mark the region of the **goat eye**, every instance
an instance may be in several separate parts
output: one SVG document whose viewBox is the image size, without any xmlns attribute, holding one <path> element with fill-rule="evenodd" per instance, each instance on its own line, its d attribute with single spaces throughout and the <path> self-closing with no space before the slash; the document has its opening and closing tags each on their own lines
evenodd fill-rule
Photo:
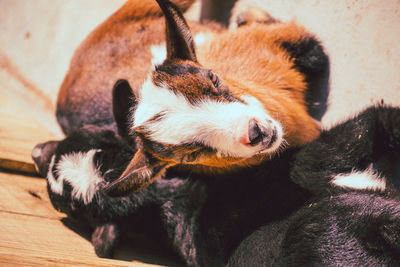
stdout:
<svg viewBox="0 0 400 267">
<path fill-rule="evenodd" d="M 209 72 L 209 77 L 212 83 L 218 94 L 221 94 L 220 87 L 220 81 L 219 77 L 215 74 L 211 72 Z"/>
<path fill-rule="evenodd" d="M 215 74 L 211 72 L 209 73 L 209 77 L 214 86 L 217 87 L 219 86 L 219 77 Z"/>
</svg>

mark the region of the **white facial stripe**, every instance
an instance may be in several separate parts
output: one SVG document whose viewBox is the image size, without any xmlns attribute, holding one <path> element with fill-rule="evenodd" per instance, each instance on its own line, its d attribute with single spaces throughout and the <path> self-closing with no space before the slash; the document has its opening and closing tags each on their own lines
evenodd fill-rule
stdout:
<svg viewBox="0 0 400 267">
<path fill-rule="evenodd" d="M 86 204 L 91 202 L 99 184 L 103 179 L 100 175 L 99 170 L 94 165 L 93 158 L 96 152 L 101 151 L 92 149 L 86 153 L 82 153 L 80 152 L 63 155 L 56 166 L 56 171 L 58 176 L 57 180 L 53 177 L 52 169 L 54 165 L 55 156 L 52 157 L 47 177 L 51 188 L 54 193 L 61 195 L 63 194 L 63 187 L 64 181 L 68 182 L 72 188 L 71 197 L 78 200 L 82 200 Z"/>
<path fill-rule="evenodd" d="M 165 88 L 160 88 L 154 85 L 149 77 L 141 89 L 139 101 L 134 117 L 134 127 L 144 125 L 150 130 L 150 138 L 155 141 L 166 144 L 176 145 L 197 142 L 214 148 L 223 155 L 227 155 L 248 158 L 261 151 L 260 146 L 248 146 L 240 143 L 240 138 L 248 133 L 248 129 L 249 121 L 254 118 L 261 122 L 272 121 L 278 132 L 278 139 L 273 146 L 264 152 L 271 152 L 278 149 L 282 141 L 282 127 L 266 113 L 261 103 L 253 97 L 242 97 L 248 103 L 232 102 L 228 103 L 209 100 L 205 100 L 194 106 L 189 103 L 184 96 L 175 93 Z M 160 120 L 147 123 L 145 122 L 161 112 L 166 115 Z"/>
<path fill-rule="evenodd" d="M 383 177 L 382 179 L 373 169 L 371 165 L 369 168 L 362 172 L 354 171 L 350 173 L 337 175 L 331 181 L 331 183 L 337 186 L 354 189 L 358 189 L 359 190 L 364 189 L 384 191 L 386 187 L 386 181 Z"/>
<path fill-rule="evenodd" d="M 136 108 L 133 118 L 134 121 L 133 124 L 134 127 L 142 125 L 148 120 L 152 118 L 156 114 L 165 110 L 170 106 L 177 105 L 179 104 L 179 96 L 174 95 L 172 92 L 163 88 L 160 88 L 154 85 L 151 80 L 150 76 L 144 83 L 140 91 L 139 92 L 138 105 Z"/>
</svg>

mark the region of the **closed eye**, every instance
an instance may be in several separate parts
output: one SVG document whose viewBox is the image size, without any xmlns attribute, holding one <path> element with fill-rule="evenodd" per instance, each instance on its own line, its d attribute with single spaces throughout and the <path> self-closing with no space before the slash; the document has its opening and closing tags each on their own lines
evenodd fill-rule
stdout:
<svg viewBox="0 0 400 267">
<path fill-rule="evenodd" d="M 217 75 L 210 71 L 209 74 L 209 78 L 212 83 L 214 88 L 212 89 L 215 89 L 215 93 L 217 93 L 219 95 L 223 94 L 222 93 L 220 88 L 221 84 L 220 78 Z"/>
<path fill-rule="evenodd" d="M 217 88 L 220 86 L 220 81 L 219 77 L 215 74 L 211 72 L 209 72 L 209 77 L 214 86 Z"/>
<path fill-rule="evenodd" d="M 209 70 L 208 72 L 208 76 L 213 85 L 211 88 L 212 93 L 213 93 L 218 96 L 221 96 L 230 102 L 243 102 L 241 99 L 237 98 L 231 94 L 227 86 L 225 85 L 224 84 L 222 79 L 220 79 L 218 75 Z"/>
</svg>

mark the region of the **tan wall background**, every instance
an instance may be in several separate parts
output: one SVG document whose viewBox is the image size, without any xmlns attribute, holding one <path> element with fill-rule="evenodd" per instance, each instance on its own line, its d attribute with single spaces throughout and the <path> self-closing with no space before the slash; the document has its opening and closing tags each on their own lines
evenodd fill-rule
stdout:
<svg viewBox="0 0 400 267">
<path fill-rule="evenodd" d="M 331 60 L 331 90 L 328 110 L 322 121 L 323 125 L 327 126 L 352 114 L 368 105 L 382 100 L 386 103 L 400 105 L 400 0 L 340 0 L 336 1 L 322 0 L 238 0 L 234 13 L 251 6 L 262 8 L 274 16 L 284 21 L 295 19 L 316 34 L 324 43 Z M 0 94 L 10 103 L 1 107 L 2 114 L 19 112 L 28 119 L 35 120 L 57 135 L 62 136 L 54 117 L 55 103 L 57 92 L 69 65 L 69 61 L 75 48 L 93 28 L 120 6 L 125 1 L 118 0 L 0 0 Z M 190 19 L 218 15 L 222 13 L 209 8 L 215 0 L 204 0 L 208 7 L 201 10 L 201 3 L 197 3 L 189 13 Z"/>
</svg>

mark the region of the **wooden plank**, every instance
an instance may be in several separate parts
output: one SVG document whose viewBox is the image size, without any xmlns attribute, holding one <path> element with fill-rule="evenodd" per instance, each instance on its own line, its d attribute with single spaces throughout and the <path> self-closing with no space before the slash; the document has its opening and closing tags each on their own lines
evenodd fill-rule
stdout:
<svg viewBox="0 0 400 267">
<path fill-rule="evenodd" d="M 45 179 L 27 177 L 19 175 L 3 173 L 0 173 L 0 211 L 21 214 L 57 219 L 65 217 L 65 215 L 56 211 L 51 204 L 47 192 Z"/>
<path fill-rule="evenodd" d="M 90 241 L 90 229 L 73 223 L 66 218 L 64 214 L 56 211 L 51 204 L 47 192 L 45 179 L 31 177 L 14 174 L 0 173 L 0 266 L 75 266 L 79 265 L 94 266 L 147 266 L 156 264 L 174 266 L 180 265 L 180 261 L 159 245 L 143 236 L 137 235 L 129 235 L 129 238 L 125 238 L 117 248 L 114 256 L 115 260 L 100 259 L 95 255 L 93 247 Z"/>
<path fill-rule="evenodd" d="M 0 223 L 1 227 L 0 238 L 0 266 L 77 266 L 81 265 L 92 266 L 151 266 L 151 264 L 142 263 L 137 261 L 131 262 L 123 261 L 119 260 L 103 259 L 97 257 L 90 242 L 83 238 L 78 238 L 74 232 L 68 230 L 59 220 L 43 218 L 32 216 L 0 212 Z"/>
<path fill-rule="evenodd" d="M 31 116 L 29 115 L 29 111 L 21 111 L 21 107 L 15 106 L 13 101 L 0 92 L 0 168 L 20 171 L 28 173 L 35 173 L 33 162 L 31 158 L 31 151 L 36 144 L 53 139 L 59 139 L 40 124 Z"/>
</svg>

